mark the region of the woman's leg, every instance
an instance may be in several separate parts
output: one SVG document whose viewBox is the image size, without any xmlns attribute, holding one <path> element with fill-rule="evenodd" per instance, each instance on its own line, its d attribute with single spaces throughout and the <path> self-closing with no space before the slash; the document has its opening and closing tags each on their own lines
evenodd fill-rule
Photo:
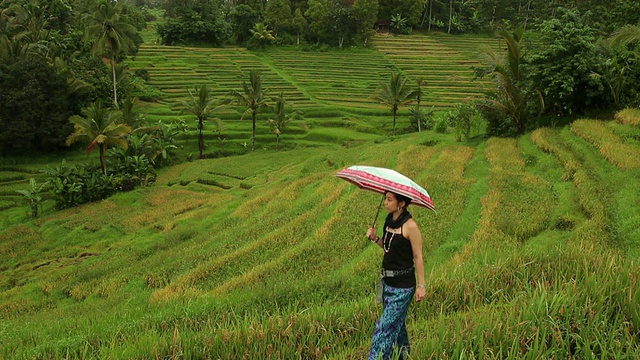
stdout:
<svg viewBox="0 0 640 360">
<path fill-rule="evenodd" d="M 405 321 L 409 306 L 415 292 L 415 288 L 396 288 L 384 285 L 384 308 L 381 317 L 377 323 L 373 336 L 371 348 L 368 360 L 389 359 L 392 353 L 394 345 L 398 340 L 402 341 L 398 345 L 408 347 L 408 338 L 406 330 Z"/>
<path fill-rule="evenodd" d="M 410 345 L 406 325 L 406 321 L 403 321 L 401 328 L 397 337 L 395 345 L 398 349 L 400 355 L 399 359 L 402 360 L 407 359 L 410 352 Z"/>
</svg>

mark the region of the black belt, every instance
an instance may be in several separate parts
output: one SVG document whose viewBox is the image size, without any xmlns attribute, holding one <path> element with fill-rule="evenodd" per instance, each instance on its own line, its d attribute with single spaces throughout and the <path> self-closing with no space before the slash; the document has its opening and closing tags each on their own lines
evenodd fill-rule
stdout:
<svg viewBox="0 0 640 360">
<path fill-rule="evenodd" d="M 415 271 L 413 267 L 410 268 L 401 270 L 390 270 L 382 269 L 381 272 L 381 277 L 386 278 L 397 277 L 411 274 Z"/>
</svg>

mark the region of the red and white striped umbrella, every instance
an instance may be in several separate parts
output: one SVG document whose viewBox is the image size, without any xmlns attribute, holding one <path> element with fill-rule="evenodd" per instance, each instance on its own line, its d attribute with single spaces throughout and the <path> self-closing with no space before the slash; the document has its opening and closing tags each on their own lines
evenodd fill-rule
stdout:
<svg viewBox="0 0 640 360">
<path fill-rule="evenodd" d="M 408 177 L 394 170 L 385 168 L 368 166 L 352 166 L 342 170 L 334 175 L 348 181 L 361 188 L 384 194 L 387 190 L 405 196 L 410 199 L 412 204 L 430 209 L 435 211 L 435 207 L 427 191 Z"/>
</svg>

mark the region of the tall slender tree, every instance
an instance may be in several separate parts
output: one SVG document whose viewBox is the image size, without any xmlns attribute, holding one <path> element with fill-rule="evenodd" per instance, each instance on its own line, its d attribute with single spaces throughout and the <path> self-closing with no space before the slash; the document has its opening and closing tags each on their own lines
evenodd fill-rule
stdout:
<svg viewBox="0 0 640 360">
<path fill-rule="evenodd" d="M 301 114 L 299 111 L 295 110 L 290 113 L 287 113 L 287 102 L 282 91 L 280 94 L 272 99 L 275 104 L 275 113 L 274 118 L 269 119 L 267 122 L 273 131 L 276 136 L 276 151 L 279 150 L 280 135 L 285 131 L 288 124 L 291 120 L 299 118 Z"/>
<path fill-rule="evenodd" d="M 206 84 L 200 87 L 196 86 L 195 89 L 195 95 L 189 90 L 190 100 L 188 101 L 182 101 L 182 113 L 195 115 L 197 119 L 199 156 L 202 160 L 205 146 L 203 133 L 204 129 L 204 122 L 216 111 L 224 106 L 223 101 L 211 98 L 209 89 Z M 217 128 L 220 132 L 223 124 L 219 118 L 213 118 Z"/>
<path fill-rule="evenodd" d="M 119 122 L 121 116 L 121 112 L 103 106 L 103 100 L 98 100 L 82 110 L 83 116 L 75 115 L 70 118 L 70 122 L 74 124 L 74 132 L 68 137 L 66 142 L 68 146 L 78 141 L 90 142 L 86 150 L 88 155 L 98 147 L 102 172 L 106 176 L 105 156 L 107 147 L 111 145 L 119 146 L 124 149 L 128 149 L 128 142 L 125 136 L 133 131 L 129 126 Z"/>
<path fill-rule="evenodd" d="M 116 65 L 117 61 L 117 57 L 121 51 L 125 51 L 134 46 L 132 38 L 137 32 L 136 28 L 132 25 L 122 20 L 120 14 L 120 8 L 117 2 L 110 0 L 102 0 L 97 5 L 96 9 L 85 17 L 87 24 L 87 28 L 85 34 L 85 39 L 94 41 L 92 51 L 101 55 L 107 53 L 112 71 L 113 85 L 114 106 L 118 108 Z"/>
<path fill-rule="evenodd" d="M 396 124 L 397 112 L 400 106 L 403 106 L 413 102 L 417 94 L 417 91 L 411 88 L 408 84 L 408 78 L 403 78 L 401 72 L 393 72 L 388 83 L 382 82 L 380 84 L 380 88 L 378 92 L 375 96 L 375 99 L 381 103 L 390 107 L 393 115 L 393 131 L 395 134 L 396 128 Z"/>
<path fill-rule="evenodd" d="M 514 122 L 518 133 L 523 133 L 529 116 L 527 109 L 531 96 L 538 94 L 540 109 L 544 109 L 544 102 L 541 91 L 529 91 L 523 82 L 521 67 L 523 61 L 522 44 L 524 31 L 522 27 L 511 33 L 501 29 L 498 34 L 505 42 L 507 49 L 506 54 L 497 53 L 489 49 L 485 51 L 487 68 L 478 72 L 481 77 L 487 75 L 494 83 L 494 89 L 489 92 L 485 107 L 499 114 L 504 114 Z"/>
<path fill-rule="evenodd" d="M 250 114 L 252 118 L 252 152 L 255 151 L 256 135 L 256 120 L 259 109 L 268 107 L 267 89 L 264 89 L 261 74 L 258 70 L 251 70 L 249 74 L 249 82 L 243 82 L 242 88 L 242 92 L 234 90 L 229 94 L 235 98 L 236 103 L 242 106 L 246 107 L 246 109 L 242 115 L 241 119 Z"/>
<path fill-rule="evenodd" d="M 416 100 L 416 106 L 414 116 L 415 114 L 415 119 L 417 123 L 418 131 L 419 133 L 421 130 L 421 121 L 422 123 L 421 114 L 421 103 L 422 97 L 424 93 L 422 87 L 427 85 L 427 82 L 421 78 L 417 78 L 419 79 L 416 79 L 416 83 L 417 87 L 415 92 Z"/>
</svg>

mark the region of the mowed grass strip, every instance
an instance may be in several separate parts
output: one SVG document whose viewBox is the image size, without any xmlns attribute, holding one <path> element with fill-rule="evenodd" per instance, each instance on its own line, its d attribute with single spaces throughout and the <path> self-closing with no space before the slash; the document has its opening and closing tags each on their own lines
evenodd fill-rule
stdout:
<svg viewBox="0 0 640 360">
<path fill-rule="evenodd" d="M 570 129 L 556 130 L 546 128 L 537 130 L 532 133 L 532 141 L 543 150 L 555 154 L 568 172 L 564 179 L 571 179 L 579 191 L 579 205 L 586 215 L 587 220 L 580 224 L 575 224 L 576 226 L 573 236 L 574 240 L 590 243 L 606 245 L 613 245 L 615 237 L 610 231 L 612 222 L 611 215 L 613 201 L 611 184 L 605 182 L 595 169 L 599 165 L 594 156 L 594 150 L 590 145 L 573 133 Z"/>
<path fill-rule="evenodd" d="M 632 145 L 625 144 L 621 138 L 606 128 L 606 123 L 600 121 L 583 119 L 574 121 L 571 125 L 571 130 L 579 136 L 585 139 L 599 150 L 602 155 L 610 162 L 622 170 L 631 170 L 640 168 L 640 147 Z"/>
<path fill-rule="evenodd" d="M 549 215 L 554 205 L 554 200 L 551 194 L 551 184 L 541 177 L 525 172 L 525 163 L 521 156 L 515 139 L 506 139 L 492 138 L 487 141 L 485 154 L 491 166 L 489 174 L 489 186 L 487 195 L 482 199 L 482 216 L 474 236 L 474 241 L 507 242 L 515 240 L 524 241 L 544 231 L 549 226 Z"/>
</svg>

